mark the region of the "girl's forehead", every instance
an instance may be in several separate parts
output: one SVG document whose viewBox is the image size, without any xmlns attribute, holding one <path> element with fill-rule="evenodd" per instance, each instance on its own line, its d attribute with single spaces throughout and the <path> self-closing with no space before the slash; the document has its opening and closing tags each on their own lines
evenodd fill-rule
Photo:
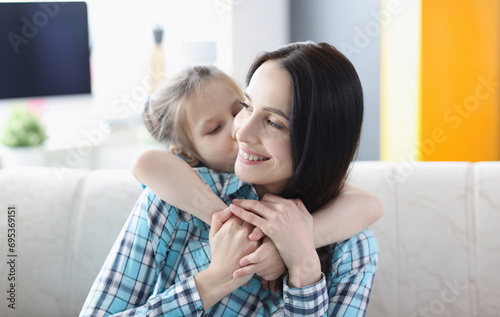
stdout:
<svg viewBox="0 0 500 317">
<path fill-rule="evenodd" d="M 215 85 L 207 85 L 205 89 L 201 89 L 194 95 L 185 102 L 185 112 L 187 117 L 187 121 L 194 125 L 195 124 L 201 124 L 206 121 L 216 119 L 220 116 L 232 115 L 235 106 L 239 105 L 240 97 L 230 85 L 222 85 L 214 82 Z"/>
</svg>

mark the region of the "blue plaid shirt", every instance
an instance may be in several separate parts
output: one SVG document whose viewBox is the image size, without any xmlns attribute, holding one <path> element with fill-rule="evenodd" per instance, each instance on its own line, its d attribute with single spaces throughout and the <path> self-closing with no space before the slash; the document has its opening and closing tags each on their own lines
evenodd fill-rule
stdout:
<svg viewBox="0 0 500 317">
<path fill-rule="evenodd" d="M 193 276 L 207 267 L 210 261 L 209 227 L 197 218 L 164 202 L 147 188 L 139 199 L 94 283 L 81 311 L 80 316 L 210 316 L 363 316 L 367 307 L 378 255 L 378 246 L 375 238 L 368 229 L 344 242 L 331 246 L 333 253 L 331 271 L 316 284 L 301 288 L 289 288 L 285 277 L 283 284 L 283 292 L 273 292 L 263 289 L 259 277 L 253 276 L 247 286 L 241 286 L 205 312 Z M 242 182 L 233 174 L 215 172 L 205 168 L 198 168 L 197 172 L 216 194 L 228 203 L 237 198 L 258 199 L 253 186 Z"/>
</svg>

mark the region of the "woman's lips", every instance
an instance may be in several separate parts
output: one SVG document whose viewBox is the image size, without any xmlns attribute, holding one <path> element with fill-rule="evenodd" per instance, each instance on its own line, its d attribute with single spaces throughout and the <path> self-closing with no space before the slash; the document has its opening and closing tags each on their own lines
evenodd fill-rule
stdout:
<svg viewBox="0 0 500 317">
<path fill-rule="evenodd" d="M 258 154 L 249 150 L 241 147 L 238 153 L 238 159 L 244 163 L 252 165 L 262 163 L 268 160 L 269 160 L 269 158 Z"/>
</svg>

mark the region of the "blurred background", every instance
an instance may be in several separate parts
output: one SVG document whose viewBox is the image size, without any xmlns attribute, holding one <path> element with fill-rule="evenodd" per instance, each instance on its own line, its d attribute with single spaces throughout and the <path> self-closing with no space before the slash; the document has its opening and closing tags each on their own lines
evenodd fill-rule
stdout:
<svg viewBox="0 0 500 317">
<path fill-rule="evenodd" d="M 0 1 L 0 131 L 2 166 L 19 165 L 42 165 L 57 168 L 128 168 L 135 155 L 147 148 L 156 147 L 143 126 L 140 115 L 144 104 L 155 85 L 188 65 L 211 63 L 235 78 L 242 88 L 247 70 L 256 54 L 292 42 L 309 40 L 333 44 L 352 61 L 361 78 L 365 96 L 365 118 L 358 160 L 384 160 L 406 162 L 411 165 L 421 161 L 491 161 L 500 159 L 500 0 L 308 0 L 155 0 L 133 1 L 90 0 L 65 3 L 51 2 L 29 3 L 12 1 Z M 46 133 L 37 130 L 38 118 Z M 25 135 L 28 129 L 39 136 Z M 30 113 L 23 116 L 22 109 Z"/>
</svg>

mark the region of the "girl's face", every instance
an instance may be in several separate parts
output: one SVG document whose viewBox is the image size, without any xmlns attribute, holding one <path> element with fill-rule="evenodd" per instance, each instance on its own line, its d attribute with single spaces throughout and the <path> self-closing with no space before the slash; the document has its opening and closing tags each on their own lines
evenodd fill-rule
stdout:
<svg viewBox="0 0 500 317">
<path fill-rule="evenodd" d="M 277 66 L 276 61 L 267 61 L 258 68 L 253 75 L 245 93 L 244 109 L 237 115 L 234 121 L 234 128 L 239 147 L 238 156 L 235 165 L 235 172 L 240 179 L 245 182 L 253 183 L 260 195 L 267 192 L 277 194 L 281 192 L 292 175 L 292 166 L 291 149 L 289 132 L 290 124 L 289 120 L 291 107 L 291 83 L 288 73 Z"/>
<path fill-rule="evenodd" d="M 238 149 L 237 144 L 232 136 L 232 132 L 234 117 L 241 109 L 240 98 L 235 89 L 222 79 L 211 79 L 202 86 L 202 91 L 187 101 L 191 104 L 186 109 L 187 130 L 190 131 L 190 138 L 203 163 L 208 167 L 223 172 L 232 172 L 234 169 L 234 164 Z"/>
</svg>

